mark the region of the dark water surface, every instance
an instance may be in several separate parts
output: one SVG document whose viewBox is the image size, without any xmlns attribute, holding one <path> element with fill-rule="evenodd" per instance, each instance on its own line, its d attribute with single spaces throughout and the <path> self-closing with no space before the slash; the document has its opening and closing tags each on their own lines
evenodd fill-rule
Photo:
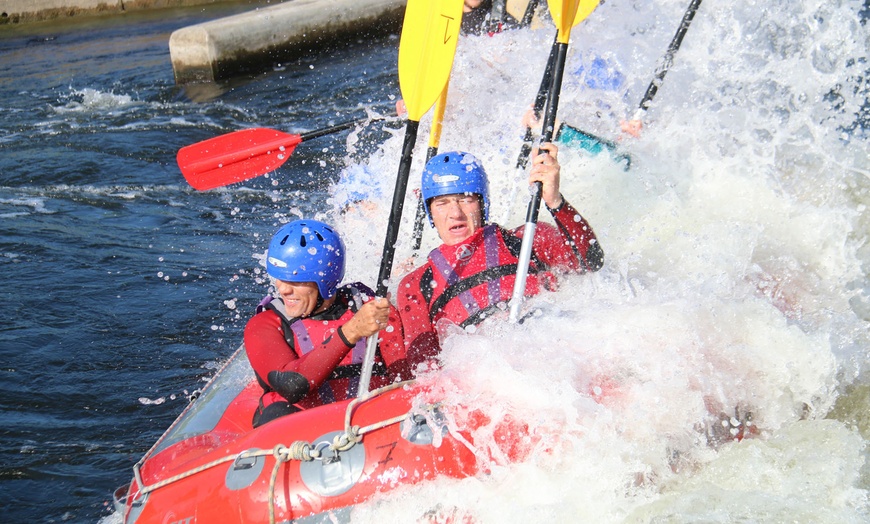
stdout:
<svg viewBox="0 0 870 524">
<path fill-rule="evenodd" d="M 95 522 L 111 511 L 111 491 L 129 481 L 131 468 L 185 406 L 189 397 L 240 342 L 240 329 L 264 287 L 240 269 L 256 265 L 250 254 L 263 248 L 251 239 L 270 234 L 276 222 L 271 215 L 290 206 L 305 210 L 318 203 L 325 185 L 338 173 L 334 160 L 343 156 L 343 136 L 321 138 L 301 146 L 276 176 L 247 184 L 245 190 L 196 193 L 183 180 L 174 159 L 180 146 L 254 124 L 298 133 L 366 115 L 362 107 L 388 108 L 397 89 L 395 73 L 397 38 L 354 42 L 345 49 L 300 59 L 266 74 L 207 88 L 175 87 L 168 49 L 169 34 L 177 28 L 249 8 L 245 5 L 215 9 L 174 10 L 64 25 L 39 25 L 28 35 L 0 31 L 0 263 L 2 269 L 0 343 L 0 506 L 5 522 Z"/>
</svg>

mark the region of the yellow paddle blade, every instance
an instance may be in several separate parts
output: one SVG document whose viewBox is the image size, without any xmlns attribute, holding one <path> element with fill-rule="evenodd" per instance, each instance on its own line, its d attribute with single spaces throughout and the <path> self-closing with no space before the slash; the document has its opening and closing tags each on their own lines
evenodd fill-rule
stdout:
<svg viewBox="0 0 870 524">
<path fill-rule="evenodd" d="M 560 43 L 568 44 L 571 28 L 579 23 L 589 16 L 599 4 L 599 0 L 548 0 L 548 7 L 559 34 L 557 38 Z"/>
<path fill-rule="evenodd" d="M 402 96 L 408 111 L 409 120 L 419 121 L 434 103 L 441 93 L 449 78 L 458 39 L 464 0 L 408 0 L 405 13 L 399 49 L 399 80 Z"/>
</svg>

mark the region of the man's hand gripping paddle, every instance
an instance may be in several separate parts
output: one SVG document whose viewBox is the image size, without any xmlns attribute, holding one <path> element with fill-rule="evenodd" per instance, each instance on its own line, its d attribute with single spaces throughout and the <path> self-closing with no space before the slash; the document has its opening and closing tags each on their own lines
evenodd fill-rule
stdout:
<svg viewBox="0 0 870 524">
<path fill-rule="evenodd" d="M 545 112 L 541 139 L 542 143 L 550 142 L 553 136 L 563 75 L 571 29 L 575 23 L 587 17 L 598 5 L 598 0 L 547 0 L 552 18 L 558 30 L 556 42 L 556 54 Z M 520 252 L 515 283 L 510 305 L 510 322 L 517 322 L 524 295 L 541 198 L 542 184 L 536 181 L 528 208 L 525 227 Z"/>
<path fill-rule="evenodd" d="M 551 89 L 553 73 L 557 57 L 561 35 L 558 31 L 551 47 L 547 62 L 537 94 L 532 108 L 534 120 L 539 120 L 548 100 Z M 523 143 L 515 165 L 516 177 L 518 181 L 524 176 L 528 163 L 528 159 L 531 152 L 534 139 L 534 134 L 531 127 L 526 127 Z M 571 27 L 578 24 L 586 18 L 597 5 L 598 1 L 590 2 L 586 1 L 577 10 Z M 502 222 L 506 221 L 518 193 L 521 182 L 517 182 L 513 186 Z"/>
</svg>

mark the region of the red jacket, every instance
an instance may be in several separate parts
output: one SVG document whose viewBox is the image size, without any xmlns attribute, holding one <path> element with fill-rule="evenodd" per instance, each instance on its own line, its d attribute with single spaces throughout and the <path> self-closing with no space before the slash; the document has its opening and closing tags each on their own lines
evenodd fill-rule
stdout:
<svg viewBox="0 0 870 524">
<path fill-rule="evenodd" d="M 403 278 L 397 292 L 397 301 L 407 349 L 406 367 L 411 367 L 436 355 L 439 350 L 437 327 L 446 322 L 464 327 L 477 324 L 499 310 L 505 310 L 512 294 L 523 230 L 522 226 L 511 232 L 496 225 L 490 225 L 476 231 L 471 237 L 456 245 L 442 245 L 430 253 L 426 263 Z M 536 295 L 542 288 L 553 289 L 557 283 L 553 270 L 579 272 L 596 271 L 603 266 L 603 254 L 592 228 L 565 199 L 558 210 L 550 210 L 557 226 L 543 223 L 538 224 L 532 248 L 532 255 L 525 293 L 526 297 Z"/>
<path fill-rule="evenodd" d="M 354 346 L 347 345 L 338 332 L 338 328 L 351 318 L 356 310 L 353 298 L 357 288 L 353 286 L 343 286 L 338 289 L 336 302 L 327 311 L 301 319 L 287 319 L 283 317 L 283 302 L 273 299 L 274 304 L 251 318 L 245 328 L 244 341 L 248 358 L 264 391 L 262 399 L 263 408 L 274 402 L 283 400 L 303 408 L 307 408 L 356 397 L 361 365 L 365 353 L 366 339 L 362 339 Z M 375 372 L 370 380 L 372 389 L 391 383 L 392 378 L 385 366 L 403 358 L 404 352 L 400 320 L 396 309 L 392 307 L 388 322 L 391 327 L 380 331 L 380 350 L 375 362 Z M 365 302 L 372 300 L 369 289 L 357 295 Z"/>
</svg>

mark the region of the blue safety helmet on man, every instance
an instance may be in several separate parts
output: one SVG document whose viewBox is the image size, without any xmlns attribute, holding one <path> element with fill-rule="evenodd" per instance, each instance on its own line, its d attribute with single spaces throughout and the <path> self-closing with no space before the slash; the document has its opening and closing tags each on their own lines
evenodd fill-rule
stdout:
<svg viewBox="0 0 870 524">
<path fill-rule="evenodd" d="M 329 299 L 334 295 L 337 287 L 344 277 L 345 271 L 345 246 L 338 234 L 327 224 L 314 220 L 297 220 L 282 227 L 273 237 L 268 248 L 266 264 L 268 274 L 272 277 L 287 282 L 313 282 L 317 285 L 321 299 Z"/>
<path fill-rule="evenodd" d="M 427 215 L 431 226 L 435 227 L 430 210 L 430 201 L 435 197 L 454 194 L 476 194 L 481 198 L 483 206 L 483 217 L 484 223 L 488 221 L 489 211 L 488 178 L 481 162 L 473 154 L 457 151 L 438 154 L 428 161 L 423 172 L 421 189 Z"/>
</svg>

